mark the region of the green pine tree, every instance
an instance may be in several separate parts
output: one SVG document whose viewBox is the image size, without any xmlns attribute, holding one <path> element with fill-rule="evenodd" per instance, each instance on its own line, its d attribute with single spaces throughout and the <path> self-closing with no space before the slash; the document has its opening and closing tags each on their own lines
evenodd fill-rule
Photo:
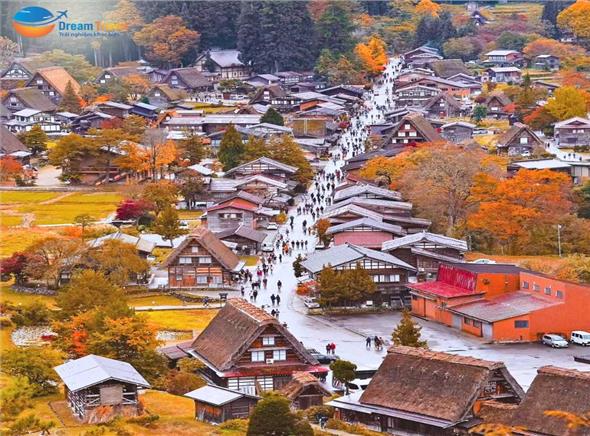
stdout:
<svg viewBox="0 0 590 436">
<path fill-rule="evenodd" d="M 404 309 L 402 316 L 402 319 L 392 334 L 392 339 L 394 344 L 397 345 L 419 348 L 427 348 L 427 342 L 421 339 L 421 327 L 414 322 L 409 311 Z"/>
<path fill-rule="evenodd" d="M 71 81 L 68 81 L 61 101 L 59 106 L 60 110 L 75 113 L 79 113 L 81 109 L 79 98 L 75 92 L 73 87 Z"/>
<path fill-rule="evenodd" d="M 333 372 L 333 378 L 341 383 L 345 385 L 346 394 L 348 394 L 348 387 L 347 383 L 355 379 L 357 366 L 353 363 L 345 360 L 338 359 L 330 364 L 330 368 Z"/>
<path fill-rule="evenodd" d="M 173 245 L 173 240 L 178 237 L 186 233 L 183 229 L 180 228 L 180 223 L 178 213 L 175 208 L 170 206 L 165 208 L 155 220 L 153 228 L 154 232 L 162 236 L 163 239 L 170 241 L 171 248 Z"/>
<path fill-rule="evenodd" d="M 274 392 L 269 392 L 257 403 L 249 420 L 247 436 L 262 436 L 266 435 L 283 436 L 289 436 L 295 434 L 294 429 L 296 422 L 295 417 L 290 408 L 290 401 L 286 398 L 279 394 Z"/>
<path fill-rule="evenodd" d="M 303 274 L 303 269 L 302 264 L 303 258 L 301 254 L 298 254 L 298 255 L 293 263 L 293 269 L 295 277 L 300 278 Z"/>
<path fill-rule="evenodd" d="M 241 136 L 237 131 L 234 126 L 230 124 L 225 132 L 221 141 L 218 153 L 218 160 L 222 163 L 224 171 L 227 171 L 239 165 L 242 161 L 245 149 Z"/>
<path fill-rule="evenodd" d="M 31 151 L 35 155 L 46 150 L 47 148 L 46 143 L 47 145 L 48 138 L 46 134 L 39 125 L 35 124 L 30 131 L 20 133 L 18 136 L 22 143 L 26 145 Z"/>
<path fill-rule="evenodd" d="M 351 18 L 349 5 L 345 2 L 332 0 L 318 21 L 317 26 L 318 46 L 324 49 L 328 49 L 334 53 L 339 54 L 343 54 L 348 52 L 354 47 L 354 39 L 352 35 L 354 29 L 354 25 Z"/>
<path fill-rule="evenodd" d="M 282 115 L 272 107 L 270 107 L 265 114 L 261 117 L 260 122 L 263 123 L 267 123 L 282 126 L 284 125 L 284 120 Z"/>
</svg>

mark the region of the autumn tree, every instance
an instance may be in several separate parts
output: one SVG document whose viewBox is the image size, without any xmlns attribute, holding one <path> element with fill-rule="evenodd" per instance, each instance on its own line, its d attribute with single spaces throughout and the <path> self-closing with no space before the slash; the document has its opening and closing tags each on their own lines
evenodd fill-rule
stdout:
<svg viewBox="0 0 590 436">
<path fill-rule="evenodd" d="M 183 172 L 181 177 L 179 177 L 180 181 L 180 187 L 179 191 L 185 201 L 187 209 L 192 210 L 199 198 L 201 198 L 205 191 L 205 187 L 203 178 L 200 173 L 190 169 L 188 169 Z"/>
<path fill-rule="evenodd" d="M 78 214 L 74 219 L 74 224 L 76 224 L 80 225 L 81 229 L 81 237 L 83 240 L 84 236 L 86 227 L 87 227 L 92 224 L 95 220 L 93 217 L 88 214 Z"/>
<path fill-rule="evenodd" d="M 162 236 L 163 239 L 169 241 L 172 248 L 173 246 L 173 240 L 187 232 L 181 228 L 178 213 L 176 209 L 170 206 L 168 206 L 159 214 L 154 222 L 153 229 L 154 232 Z"/>
<path fill-rule="evenodd" d="M 23 167 L 21 163 L 12 156 L 5 156 L 0 159 L 0 181 L 6 181 L 13 180 L 17 181 L 23 174 Z"/>
<path fill-rule="evenodd" d="M 117 206 L 116 213 L 116 219 L 121 220 L 136 220 L 144 216 L 153 208 L 152 204 L 140 199 L 125 199 Z"/>
<path fill-rule="evenodd" d="M 311 181 L 314 175 L 313 170 L 309 162 L 304 155 L 302 150 L 292 137 L 288 135 L 282 135 L 280 136 L 276 136 L 270 139 L 267 146 L 270 151 L 270 157 L 273 159 L 283 163 L 297 168 L 294 179 L 304 186 Z"/>
<path fill-rule="evenodd" d="M 4 281 L 8 280 L 11 276 L 15 280 L 15 284 L 20 285 L 25 284 L 27 276 L 25 270 L 28 259 L 26 254 L 22 252 L 14 252 L 10 257 L 1 259 L 0 264 L 0 278 Z"/>
<path fill-rule="evenodd" d="M 131 279 L 140 283 L 149 270 L 149 263 L 139 255 L 137 249 L 134 245 L 117 240 L 106 240 L 100 247 L 90 250 L 87 254 L 88 264 L 94 266 L 94 270 L 103 273 L 106 278 L 113 283 L 119 286 L 123 286 L 128 284 Z"/>
<path fill-rule="evenodd" d="M 581 39 L 590 39 L 590 26 L 587 25 L 590 21 L 590 1 L 586 0 L 578 0 L 573 4 L 564 10 L 557 16 L 557 22 L 560 27 L 568 30 Z"/>
<path fill-rule="evenodd" d="M 60 102 L 59 108 L 60 110 L 74 113 L 78 114 L 81 110 L 80 98 L 79 97 L 74 90 L 71 81 L 68 81 L 64 93 Z"/>
<path fill-rule="evenodd" d="M 165 209 L 177 203 L 179 190 L 177 185 L 168 181 L 161 180 L 157 182 L 146 185 L 141 195 L 140 199 L 151 205 L 157 216 Z"/>
<path fill-rule="evenodd" d="M 233 125 L 234 124 L 230 124 L 223 135 L 218 152 L 218 160 L 222 163 L 224 171 L 227 171 L 239 165 L 242 161 L 242 157 L 245 150 L 241 136 Z"/>
<path fill-rule="evenodd" d="M 274 124 L 275 125 L 282 126 L 284 125 L 284 121 L 282 115 L 271 106 L 261 118 L 260 121 L 262 123 Z"/>
<path fill-rule="evenodd" d="M 26 249 L 27 263 L 25 270 L 25 274 L 31 278 L 45 281 L 48 286 L 58 287 L 60 282 L 60 276 L 62 271 L 68 271 L 74 268 L 79 260 L 80 254 L 84 251 L 85 247 L 84 243 L 78 238 L 75 239 L 58 236 L 51 236 L 35 242 Z"/>
<path fill-rule="evenodd" d="M 208 153 L 208 148 L 205 144 L 202 137 L 198 135 L 191 131 L 190 131 L 185 134 L 185 139 L 180 142 L 180 157 L 190 165 L 197 164 L 203 159 L 207 157 Z"/>
<path fill-rule="evenodd" d="M 10 62 L 15 58 L 19 51 L 19 47 L 17 43 L 6 37 L 0 35 L 0 70 L 3 70 L 8 67 Z"/>
<path fill-rule="evenodd" d="M 54 49 L 54 50 L 42 52 L 36 59 L 40 64 L 49 65 L 58 65 L 63 67 L 77 81 L 81 83 L 95 79 L 100 72 L 100 68 L 94 66 L 88 62 L 84 55 L 69 53 L 61 49 Z"/>
<path fill-rule="evenodd" d="M 402 313 L 402 318 L 392 333 L 392 338 L 394 345 L 398 345 L 419 348 L 427 348 L 427 342 L 421 339 L 421 329 L 423 328 L 413 321 L 410 311 L 404 310 Z"/>
<path fill-rule="evenodd" d="M 14 418 L 26 409 L 32 406 L 31 400 L 34 392 L 34 388 L 30 383 L 28 377 L 13 377 L 3 388 L 0 394 L 0 418 L 5 423 Z"/>
<path fill-rule="evenodd" d="M 61 179 L 76 182 L 80 181 L 80 164 L 84 158 L 94 156 L 98 154 L 98 149 L 91 139 L 72 133 L 59 139 L 54 147 L 49 151 L 48 158 L 50 164 L 62 169 Z"/>
<path fill-rule="evenodd" d="M 37 155 L 37 154 L 46 150 L 47 148 L 48 137 L 42 129 L 40 125 L 36 124 L 28 131 L 24 131 L 19 134 L 18 133 L 18 137 L 24 145 L 26 145 L 31 151 L 33 155 Z"/>
<path fill-rule="evenodd" d="M 4 373 L 15 377 L 26 377 L 29 381 L 33 392 L 32 393 L 34 397 L 41 396 L 57 392 L 59 377 L 53 368 L 64 362 L 64 356 L 59 352 L 50 348 L 44 347 L 28 347 L 24 348 L 16 348 L 4 351 L 1 356 L 2 364 L 2 369 Z"/>
<path fill-rule="evenodd" d="M 315 228 L 318 238 L 322 244 L 326 247 L 328 247 L 331 241 L 331 236 L 326 233 L 330 227 L 330 221 L 327 219 L 319 219 L 315 224 Z"/>
<path fill-rule="evenodd" d="M 571 86 L 563 86 L 555 90 L 554 96 L 550 98 L 545 106 L 546 111 L 559 121 L 575 117 L 585 117 L 588 111 L 590 100 L 590 93 L 580 89 L 577 89 Z"/>
<path fill-rule="evenodd" d="M 340 276 L 330 265 L 326 265 L 321 271 L 318 276 L 317 285 L 319 296 L 320 305 L 329 307 L 336 304 L 340 301 L 340 288 L 342 281 Z"/>
<path fill-rule="evenodd" d="M 261 157 L 270 157 L 272 153 L 270 149 L 267 147 L 265 138 L 250 135 L 247 141 L 244 145 L 244 154 L 243 152 L 241 163 L 245 163 L 257 159 Z"/>
<path fill-rule="evenodd" d="M 303 258 L 301 254 L 298 254 L 295 260 L 292 265 L 295 277 L 300 278 L 303 274 L 303 265 L 302 267 Z"/>
<path fill-rule="evenodd" d="M 470 36 L 464 36 L 462 37 L 448 39 L 442 46 L 445 57 L 453 59 L 461 59 L 465 61 L 476 59 L 483 49 L 476 37 Z"/>
<path fill-rule="evenodd" d="M 94 145 L 104 152 L 99 154 L 100 163 L 105 167 L 104 180 L 108 184 L 111 180 L 112 156 L 115 154 L 114 151 L 118 151 L 120 145 L 123 140 L 130 139 L 130 136 L 120 128 L 103 128 L 99 129 L 89 129 L 88 133 L 92 137 L 92 141 Z M 131 138 L 136 140 L 139 138 Z"/>
<path fill-rule="evenodd" d="M 374 35 L 369 39 L 367 43 L 360 43 L 356 45 L 355 50 L 356 55 L 358 56 L 366 71 L 371 75 L 377 75 L 383 71 L 388 61 L 385 42 L 377 36 Z"/>
<path fill-rule="evenodd" d="M 147 122 L 145 118 L 141 116 L 137 115 L 128 115 L 122 122 L 120 127 L 128 139 L 133 138 L 141 138 L 145 131 L 146 130 Z"/>
<path fill-rule="evenodd" d="M 416 6 L 415 12 L 420 15 L 427 15 L 433 17 L 438 17 L 442 10 L 441 6 L 431 0 L 420 0 Z"/>
<path fill-rule="evenodd" d="M 140 30 L 133 35 L 133 40 L 140 46 L 144 47 L 145 51 L 145 57 L 149 60 L 168 67 L 180 64 L 181 60 L 189 51 L 193 47 L 197 45 L 200 34 L 193 30 L 188 29 L 181 17 L 169 15 L 170 16 L 161 17 L 146 25 Z"/>
</svg>

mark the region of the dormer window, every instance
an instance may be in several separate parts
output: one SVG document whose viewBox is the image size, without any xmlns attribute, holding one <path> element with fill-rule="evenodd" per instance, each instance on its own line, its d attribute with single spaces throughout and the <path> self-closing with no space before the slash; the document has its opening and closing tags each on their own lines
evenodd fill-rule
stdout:
<svg viewBox="0 0 590 436">
<path fill-rule="evenodd" d="M 274 346 L 275 344 L 275 337 L 273 336 L 266 336 L 262 337 L 262 342 L 263 346 Z"/>
</svg>

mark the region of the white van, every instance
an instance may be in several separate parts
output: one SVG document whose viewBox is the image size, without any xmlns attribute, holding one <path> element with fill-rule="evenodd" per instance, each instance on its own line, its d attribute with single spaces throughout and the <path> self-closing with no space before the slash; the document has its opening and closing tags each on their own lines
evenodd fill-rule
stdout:
<svg viewBox="0 0 590 436">
<path fill-rule="evenodd" d="M 572 331 L 570 339 L 571 343 L 572 343 L 584 346 L 590 346 L 590 333 L 583 331 Z"/>
<path fill-rule="evenodd" d="M 277 232 L 272 232 L 267 235 L 267 236 L 263 241 L 261 245 L 261 248 L 263 252 L 270 252 L 274 251 L 277 238 L 278 237 Z"/>
</svg>

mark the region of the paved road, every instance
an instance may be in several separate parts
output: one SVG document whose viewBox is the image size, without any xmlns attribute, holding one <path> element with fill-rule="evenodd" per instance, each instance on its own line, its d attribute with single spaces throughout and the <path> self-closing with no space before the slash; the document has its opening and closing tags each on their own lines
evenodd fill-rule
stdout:
<svg viewBox="0 0 590 436">
<path fill-rule="evenodd" d="M 386 351 L 366 350 L 365 339 L 367 335 L 377 335 L 389 340 L 391 332 L 400 319 L 400 313 L 392 313 L 338 317 L 308 316 L 301 298 L 295 295 L 296 281 L 293 272 L 292 263 L 298 253 L 305 254 L 305 250 L 298 250 L 277 265 L 268 278 L 268 289 L 262 289 L 256 301 L 257 305 L 271 306 L 270 294 L 277 293 L 276 283 L 279 279 L 283 283 L 279 319 L 287 323 L 288 327 L 306 346 L 325 351 L 325 345 L 331 342 L 336 343 L 336 354 L 345 359 L 353 361 L 361 368 L 378 368 Z M 585 349 L 574 347 L 564 350 L 556 350 L 536 344 L 521 344 L 509 345 L 487 344 L 480 339 L 436 323 L 418 319 L 418 323 L 423 327 L 423 335 L 432 350 L 444 351 L 486 359 L 504 361 L 519 383 L 526 389 L 534 377 L 538 367 L 549 364 L 570 368 L 590 370 L 590 365 L 574 362 L 572 355 L 577 354 L 589 354 L 590 350 L 584 353 Z M 376 88 L 374 95 L 368 96 L 367 107 L 371 109 L 367 114 L 352 120 L 353 124 L 358 120 L 364 125 L 371 121 L 376 122 L 382 119 L 382 114 L 375 108 L 376 104 L 383 105 L 386 98 L 386 90 L 391 89 L 391 83 Z M 294 216 L 294 231 L 290 232 L 290 240 L 308 240 L 308 252 L 315 251 L 315 238 L 302 234 L 302 221 L 307 219 L 308 227 L 314 220 L 308 215 L 297 216 L 296 211 L 291 211 L 290 216 Z M 330 162 L 324 170 L 329 173 L 343 165 L 344 161 Z M 340 141 L 341 145 L 347 144 L 351 139 L 350 132 L 345 132 Z M 394 58 L 386 71 L 393 71 L 398 62 Z M 308 194 L 315 193 L 315 187 L 313 183 Z M 286 226 L 282 226 L 280 232 L 286 234 Z"/>
</svg>

